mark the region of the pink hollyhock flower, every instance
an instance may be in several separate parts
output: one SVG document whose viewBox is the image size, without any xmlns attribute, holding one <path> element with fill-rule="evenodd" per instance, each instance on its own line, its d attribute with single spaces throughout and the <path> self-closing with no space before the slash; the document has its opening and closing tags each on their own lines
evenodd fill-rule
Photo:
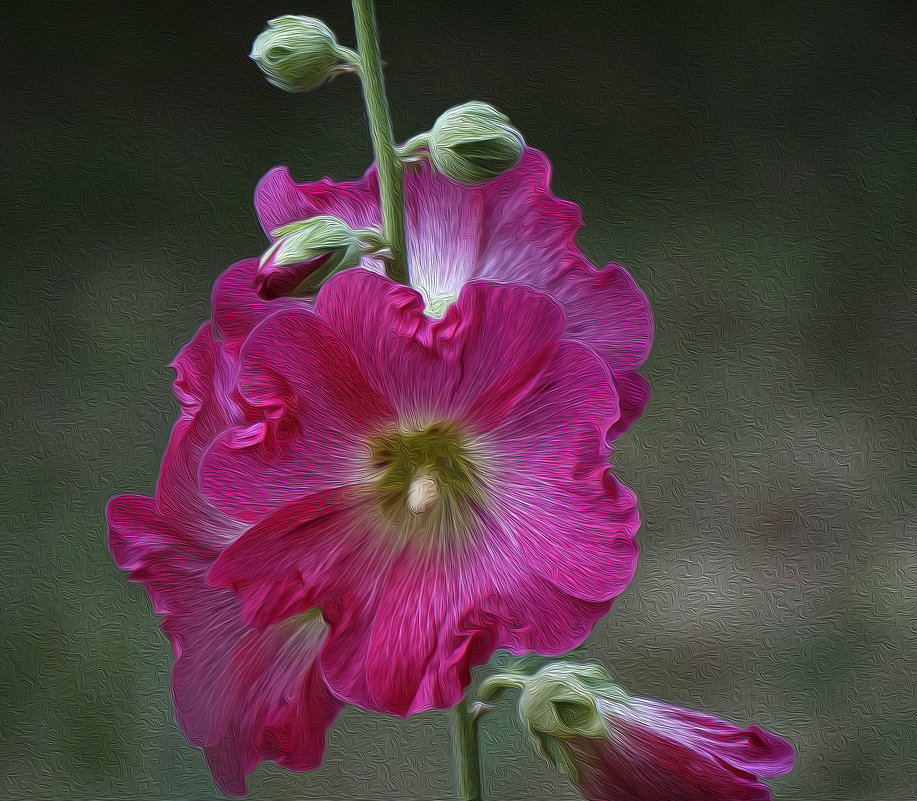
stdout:
<svg viewBox="0 0 917 801">
<path fill-rule="evenodd" d="M 330 629 L 319 658 L 323 675 L 337 697 L 365 708 L 403 715 L 457 703 L 470 680 L 470 667 L 485 662 L 496 648 L 558 655 L 579 644 L 634 575 L 638 521 L 635 496 L 616 481 L 607 464 L 609 433 L 621 419 L 619 396 L 603 361 L 590 349 L 568 337 L 564 312 L 554 299 L 529 287 L 481 281 L 466 282 L 440 320 L 429 317 L 421 293 L 358 267 L 338 274 L 324 285 L 311 308 L 284 299 L 237 346 L 239 364 L 233 394 L 243 416 L 216 435 L 199 460 L 201 492 L 226 515 L 251 527 L 221 551 L 208 576 L 209 585 L 236 591 L 247 620 L 262 630 L 318 606 Z"/>
<path fill-rule="evenodd" d="M 244 621 L 239 599 L 230 591 L 207 586 L 206 576 L 216 557 L 246 529 L 244 525 L 213 508 L 199 492 L 196 474 L 201 455 L 213 438 L 242 419 L 242 412 L 228 395 L 237 367 L 207 323 L 177 357 L 175 391 L 183 407 L 165 456 L 155 498 L 127 495 L 112 498 L 107 509 L 110 548 L 119 567 L 130 571 L 129 578 L 145 584 L 156 612 L 165 616 L 161 626 L 173 644 L 176 660 L 171 677 L 177 720 L 190 742 L 203 749 L 213 775 L 224 793 L 245 794 L 245 776 L 263 759 L 271 759 L 295 771 L 318 767 L 324 746 L 324 732 L 342 706 L 330 694 L 319 674 L 316 657 L 329 629 L 316 611 L 307 611 L 258 630 Z"/>
<path fill-rule="evenodd" d="M 428 316 L 441 317 L 468 281 L 479 280 L 525 284 L 552 297 L 564 308 L 564 338 L 583 343 L 595 351 L 610 372 L 617 392 L 620 416 L 608 433 L 615 438 L 643 413 L 648 397 L 648 385 L 636 370 L 648 355 L 652 338 L 652 322 L 648 302 L 625 269 L 611 263 L 601 271 L 592 266 L 575 245 L 575 234 L 582 225 L 579 207 L 550 193 L 550 164 L 541 152 L 528 148 L 517 166 L 483 186 L 463 186 L 432 172 L 428 165 L 415 165 L 404 175 L 410 284 L 419 290 Z M 380 226 L 377 174 L 372 167 L 360 181 L 295 184 L 286 168 L 278 167 L 267 174 L 256 189 L 255 204 L 262 226 L 269 235 L 278 228 L 321 214 L 340 218 L 355 230 Z M 259 276 L 256 259 L 234 265 L 218 282 L 214 295 L 214 321 L 231 348 L 238 346 L 261 318 L 287 300 L 299 305 L 308 301 L 278 297 L 277 287 L 298 284 L 313 266 L 296 264 Z M 382 261 L 364 256 L 362 265 L 382 273 Z"/>
<path fill-rule="evenodd" d="M 704 714 L 629 695 L 611 682 L 607 674 L 600 666 L 560 664 L 548 665 L 533 677 L 494 677 L 489 686 L 524 686 L 519 702 L 520 715 L 537 738 L 545 755 L 564 770 L 588 801 L 769 801 L 770 790 L 757 778 L 778 776 L 791 771 L 796 753 L 789 742 L 756 726 L 742 728 Z"/>
</svg>

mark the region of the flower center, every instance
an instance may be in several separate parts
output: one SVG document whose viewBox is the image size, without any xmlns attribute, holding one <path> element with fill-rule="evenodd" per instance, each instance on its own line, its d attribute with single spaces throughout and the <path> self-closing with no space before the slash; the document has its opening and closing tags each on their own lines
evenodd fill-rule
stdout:
<svg viewBox="0 0 917 801">
<path fill-rule="evenodd" d="M 373 436 L 369 442 L 372 466 L 379 472 L 375 484 L 379 506 L 391 523 L 397 526 L 424 527 L 446 518 L 456 520 L 466 517 L 471 501 L 480 497 L 480 480 L 467 445 L 456 428 L 449 423 L 436 423 L 419 430 L 399 430 Z"/>
</svg>

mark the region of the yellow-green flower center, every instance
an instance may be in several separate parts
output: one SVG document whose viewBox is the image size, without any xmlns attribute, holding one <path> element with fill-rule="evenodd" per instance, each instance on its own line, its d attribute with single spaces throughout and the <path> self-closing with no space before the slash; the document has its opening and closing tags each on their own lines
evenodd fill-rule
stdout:
<svg viewBox="0 0 917 801">
<path fill-rule="evenodd" d="M 457 524 L 468 515 L 471 502 L 481 498 L 480 475 L 472 457 L 472 450 L 456 427 L 447 423 L 436 423 L 419 430 L 397 430 L 376 435 L 369 440 L 371 464 L 378 477 L 374 483 L 379 506 L 389 522 L 400 528 L 425 529 L 439 528 L 448 521 Z"/>
</svg>

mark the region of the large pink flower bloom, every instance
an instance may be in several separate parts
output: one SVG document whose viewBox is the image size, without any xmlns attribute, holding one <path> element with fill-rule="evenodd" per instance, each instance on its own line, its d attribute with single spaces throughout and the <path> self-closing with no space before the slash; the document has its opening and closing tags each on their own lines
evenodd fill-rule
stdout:
<svg viewBox="0 0 917 801">
<path fill-rule="evenodd" d="M 635 496 L 616 481 L 607 464 L 609 432 L 620 420 L 619 398 L 606 366 L 591 349 L 567 338 L 565 316 L 558 302 L 530 288 L 478 281 L 467 282 L 441 320 L 427 316 L 422 295 L 359 267 L 334 276 L 321 290 L 312 308 L 287 306 L 265 318 L 240 344 L 236 395 L 245 417 L 218 435 L 200 459 L 201 490 L 223 513 L 252 526 L 223 551 L 208 575 L 212 586 L 233 588 L 249 621 L 264 629 L 317 605 L 331 628 L 320 658 L 324 677 L 338 697 L 363 707 L 402 715 L 457 703 L 470 679 L 470 668 L 487 660 L 496 647 L 558 655 L 579 644 L 631 579 L 635 566 L 638 519 Z"/>
<path fill-rule="evenodd" d="M 293 770 L 310 770 L 321 762 L 325 731 L 342 705 L 331 696 L 319 674 L 316 658 L 328 628 L 316 612 L 291 617 L 259 630 L 244 621 L 238 598 L 229 590 L 207 587 L 206 576 L 217 555 L 246 529 L 243 525 L 212 507 L 199 493 L 196 474 L 200 456 L 211 440 L 241 419 L 241 411 L 228 395 L 237 366 L 206 324 L 177 357 L 175 390 L 183 408 L 167 449 L 155 498 L 124 495 L 112 499 L 107 508 L 110 548 L 119 567 L 130 571 L 130 579 L 145 583 L 157 613 L 165 615 L 162 625 L 177 654 L 171 680 L 178 722 L 190 741 L 204 750 L 213 775 L 225 793 L 244 794 L 246 775 L 263 759 L 272 759 Z"/>
<path fill-rule="evenodd" d="M 567 773 L 588 801 L 770 801 L 770 791 L 757 777 L 775 777 L 791 771 L 796 756 L 791 743 L 754 725 L 744 728 L 698 712 L 628 695 L 598 666 L 560 663 L 545 667 L 532 677 L 498 676 L 487 681 L 495 689 L 510 686 L 524 688 L 519 700 L 519 713 L 537 739 L 545 755 Z"/>
<path fill-rule="evenodd" d="M 648 386 L 636 369 L 645 361 L 652 341 L 652 321 L 648 301 L 624 268 L 611 263 L 599 271 L 577 249 L 574 237 L 583 222 L 577 205 L 554 197 L 550 190 L 550 165 L 542 153 L 530 147 L 516 167 L 483 186 L 465 187 L 432 172 L 426 164 L 407 170 L 405 183 L 410 282 L 421 294 L 428 313 L 439 317 L 468 281 L 483 280 L 524 284 L 552 296 L 565 309 L 564 336 L 593 348 L 610 372 L 619 398 L 620 416 L 608 434 L 618 436 L 643 412 L 648 398 Z M 381 216 L 375 167 L 357 182 L 295 183 L 284 166 L 268 172 L 255 191 L 256 211 L 266 232 L 315 215 L 334 215 L 357 229 L 380 225 Z M 282 305 L 300 306 L 308 301 L 277 297 L 276 286 L 294 285 L 305 276 L 303 264 L 257 276 L 257 261 L 251 260 L 235 265 L 219 280 L 214 295 L 214 320 L 231 347 L 239 344 L 263 316 Z M 366 257 L 363 266 L 381 273 L 382 262 Z"/>
</svg>

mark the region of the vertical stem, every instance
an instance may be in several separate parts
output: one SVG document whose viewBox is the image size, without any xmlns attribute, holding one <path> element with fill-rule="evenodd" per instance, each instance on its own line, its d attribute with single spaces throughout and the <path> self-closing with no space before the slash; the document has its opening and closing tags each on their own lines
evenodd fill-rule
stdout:
<svg viewBox="0 0 917 801">
<path fill-rule="evenodd" d="M 459 793 L 463 801 L 482 801 L 482 793 L 478 736 L 478 718 L 469 708 L 467 700 L 463 699 L 454 709 L 455 722 L 454 737 L 454 748 L 455 762 L 458 774 Z"/>
<path fill-rule="evenodd" d="M 381 59 L 374 5 L 374 0 L 352 0 L 364 98 L 378 172 L 384 235 L 388 242 L 392 257 L 387 263 L 386 271 L 391 280 L 408 285 L 403 178 L 403 167 L 396 153 L 388 104 L 382 74 Z"/>
</svg>

